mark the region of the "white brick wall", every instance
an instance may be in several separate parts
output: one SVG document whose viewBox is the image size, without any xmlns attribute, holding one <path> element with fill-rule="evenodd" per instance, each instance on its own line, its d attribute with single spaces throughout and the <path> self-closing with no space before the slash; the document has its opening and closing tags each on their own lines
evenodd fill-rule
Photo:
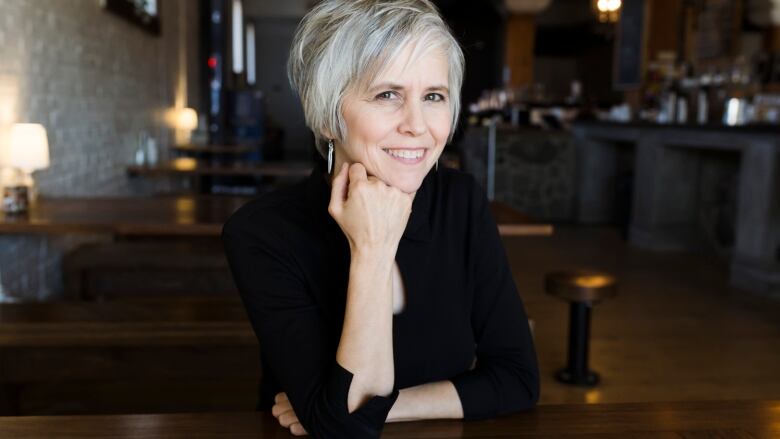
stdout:
<svg viewBox="0 0 780 439">
<path fill-rule="evenodd" d="M 180 69 L 179 45 L 184 40 L 187 53 L 188 105 L 200 108 L 197 74 L 198 17 L 195 0 L 166 0 L 161 3 L 162 36 L 156 37 L 101 9 L 99 0 L 0 0 L 0 125 L 7 127 L 10 122 L 42 123 L 48 131 L 52 167 L 34 174 L 42 196 L 79 196 L 144 195 L 155 189 L 151 183 L 128 179 L 124 169 L 132 160 L 140 131 L 146 131 L 157 139 L 163 154 L 172 137 L 160 120 L 161 112 L 174 105 L 176 82 Z M 68 237 L 0 236 L 0 292 L 22 299 L 45 299 L 62 293 L 59 261 L 63 253 L 80 242 L 106 237 Z"/>
</svg>

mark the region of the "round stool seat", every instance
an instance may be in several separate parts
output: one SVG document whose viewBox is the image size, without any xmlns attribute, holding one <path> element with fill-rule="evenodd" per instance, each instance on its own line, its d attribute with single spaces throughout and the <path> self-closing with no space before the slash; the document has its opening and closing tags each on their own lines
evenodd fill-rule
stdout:
<svg viewBox="0 0 780 439">
<path fill-rule="evenodd" d="M 567 271 L 559 271 L 550 273 L 545 276 L 545 291 L 549 294 L 571 302 L 577 302 L 596 303 L 603 300 L 611 298 L 617 295 L 617 279 L 611 275 L 601 272 L 585 270 L 571 270 Z"/>
<path fill-rule="evenodd" d="M 600 380 L 599 374 L 588 368 L 591 310 L 594 304 L 617 295 L 617 278 L 606 273 L 586 270 L 572 270 L 548 273 L 545 277 L 545 291 L 549 294 L 568 301 L 570 305 L 568 359 L 566 368 L 559 370 L 555 375 L 556 379 L 561 382 L 572 385 L 591 386 L 598 384 Z"/>
</svg>

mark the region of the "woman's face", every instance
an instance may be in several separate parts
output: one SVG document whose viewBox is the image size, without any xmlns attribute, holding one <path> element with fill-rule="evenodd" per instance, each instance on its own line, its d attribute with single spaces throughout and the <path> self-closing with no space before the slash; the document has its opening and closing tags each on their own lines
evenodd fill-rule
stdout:
<svg viewBox="0 0 780 439">
<path fill-rule="evenodd" d="M 338 170 L 343 162 L 363 164 L 369 175 L 373 175 L 389 185 L 408 193 L 416 192 L 426 175 L 442 153 L 451 129 L 452 115 L 449 99 L 447 57 L 442 50 L 432 49 L 409 63 L 414 47 L 410 43 L 365 90 L 348 93 L 344 98 L 342 105 L 343 116 L 346 126 L 346 139 L 336 146 L 334 170 Z"/>
</svg>

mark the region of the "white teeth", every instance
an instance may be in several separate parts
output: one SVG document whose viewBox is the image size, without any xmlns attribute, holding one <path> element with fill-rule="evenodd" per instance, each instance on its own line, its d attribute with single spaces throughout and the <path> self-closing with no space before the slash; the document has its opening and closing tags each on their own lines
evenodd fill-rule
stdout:
<svg viewBox="0 0 780 439">
<path fill-rule="evenodd" d="M 407 159 L 417 159 L 421 158 L 424 154 L 424 150 L 397 150 L 385 149 L 384 151 L 390 155 L 396 157 Z"/>
</svg>

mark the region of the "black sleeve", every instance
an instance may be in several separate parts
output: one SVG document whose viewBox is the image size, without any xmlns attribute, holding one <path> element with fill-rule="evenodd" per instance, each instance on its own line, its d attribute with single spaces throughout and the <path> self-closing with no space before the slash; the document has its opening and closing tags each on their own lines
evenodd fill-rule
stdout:
<svg viewBox="0 0 780 439">
<path fill-rule="evenodd" d="M 471 319 L 472 328 L 477 345 L 476 350 L 477 363 L 474 369 L 460 374 L 452 379 L 461 400 L 465 419 L 481 419 L 531 408 L 536 404 L 539 394 L 539 376 L 536 355 L 525 310 L 515 286 L 501 239 L 487 199 L 483 191 L 476 183 L 472 181 L 471 192 L 470 230 L 468 236 L 470 283 L 473 299 Z"/>
<path fill-rule="evenodd" d="M 280 237 L 266 231 L 258 232 L 259 225 L 251 227 L 239 217 L 234 217 L 224 227 L 222 237 L 231 270 L 268 365 L 287 395 L 300 422 L 313 438 L 379 438 L 388 414 L 398 396 L 397 388 L 387 397 L 375 396 L 352 413 L 348 413 L 347 398 L 353 375 L 335 360 L 335 351 L 326 347 L 324 323 L 318 308 L 306 290 L 302 274 Z"/>
</svg>

